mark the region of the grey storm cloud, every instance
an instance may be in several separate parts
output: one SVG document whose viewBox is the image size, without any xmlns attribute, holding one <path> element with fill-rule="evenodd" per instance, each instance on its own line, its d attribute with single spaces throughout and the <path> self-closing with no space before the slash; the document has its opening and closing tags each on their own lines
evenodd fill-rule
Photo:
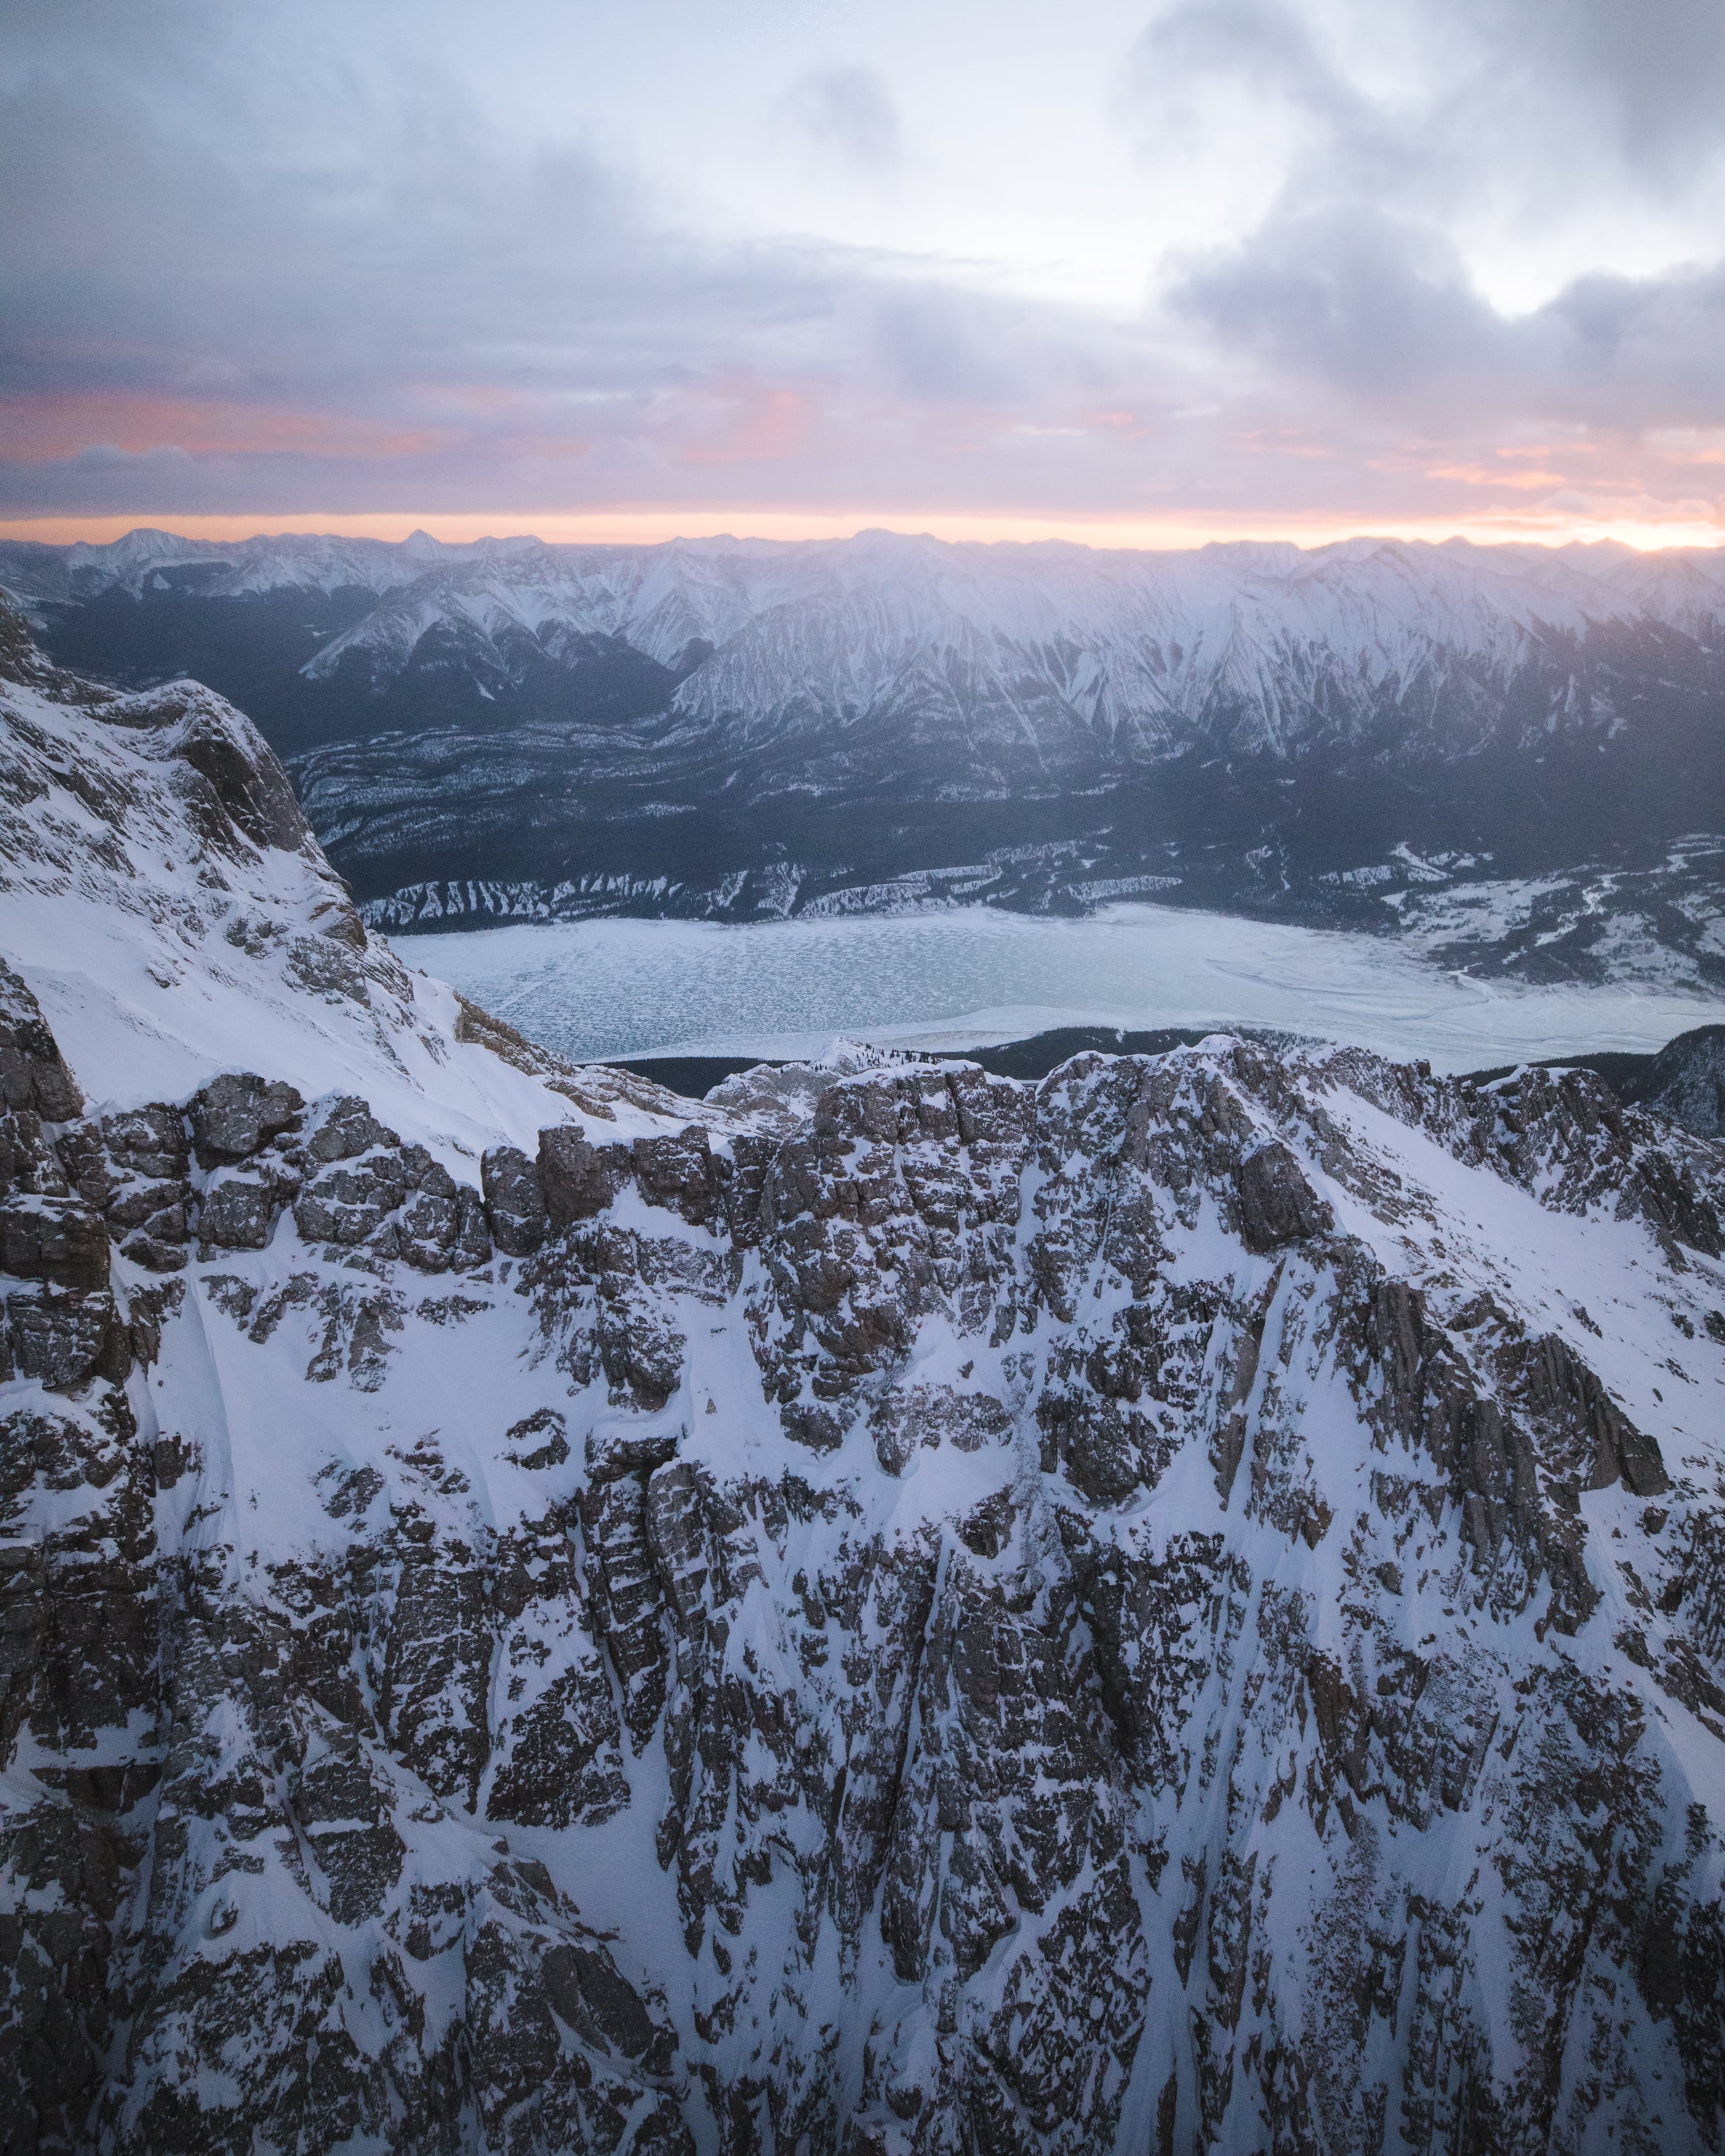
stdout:
<svg viewBox="0 0 1725 2156">
<path fill-rule="evenodd" d="M 1170 295 L 1169 305 L 1199 320 L 1231 349 L 1250 348 L 1278 380 L 1314 385 L 1425 426 L 1524 414 L 1603 427 L 1712 427 L 1725 420 L 1725 273 L 1717 267 L 1644 280 L 1595 275 L 1576 280 L 1532 313 L 1508 320 L 1485 303 L 1440 236 L 1389 217 L 1359 210 L 1272 219 L 1245 245 L 1219 253 L 1194 268 Z"/>
<path fill-rule="evenodd" d="M 1512 402 L 1526 385 L 1504 378 L 1517 358 L 1517 332 L 1474 293 L 1455 255 L 1440 237 L 1368 212 L 1328 212 L 1274 217 L 1245 244 L 1217 254 L 1196 265 L 1170 295 L 1170 304 L 1202 320 L 1226 345 L 1256 351 L 1280 376 L 1321 379 L 1350 396 L 1422 406 L 1435 395 L 1473 401 L 1500 382 Z"/>
<path fill-rule="evenodd" d="M 702 228 L 597 138 L 516 136 L 470 87 L 408 50 L 380 74 L 312 36 L 290 69 L 259 49 L 246 12 L 182 0 L 145 12 L 98 0 L 17 0 L 0 76 L 0 514 L 418 510 L 698 501 L 1098 512 L 1327 509 L 1384 516 L 1453 498 L 1384 451 L 1412 435 L 1484 456 L 1491 429 L 1555 421 L 1623 437 L 1640 428 L 1725 428 L 1725 269 L 1712 260 L 1638 277 L 1591 272 L 1512 316 L 1481 295 L 1453 226 L 1499 191 L 1533 222 L 1589 186 L 1676 202 L 1712 182 L 1725 141 L 1725 9 L 1708 0 L 1471 0 L 1413 12 L 1428 41 L 1430 77 L 1370 92 L 1314 12 L 1274 0 L 1191 0 L 1160 10 L 1120 60 L 1118 111 L 1148 140 L 1199 125 L 1218 85 L 1293 117 L 1297 140 L 1274 198 L 1252 228 L 1168 265 L 1136 314 L 995 290 L 938 255 Z M 769 108 L 777 126 L 865 185 L 904 168 L 907 129 L 886 80 L 870 67 L 838 64 L 798 74 Z"/>
<path fill-rule="evenodd" d="M 1604 177 L 1663 195 L 1703 182 L 1725 157 L 1725 9 L 1715 0 L 1459 0 L 1444 9 L 1385 0 L 1379 21 L 1404 20 L 1419 46 L 1410 79 L 1370 93 L 1345 69 L 1346 41 L 1321 35 L 1312 14 L 1289 0 L 1177 0 L 1147 25 L 1130 57 L 1127 90 L 1152 123 L 1219 80 L 1253 88 L 1311 121 L 1316 139 L 1289 182 L 1292 195 L 1378 204 L 1397 198 L 1428 213 L 1466 197 L 1566 195 Z"/>
<path fill-rule="evenodd" d="M 1717 158 L 1725 131 L 1721 110 L 1725 96 L 1725 8 L 1711 0 L 1464 0 L 1462 19 L 1471 22 L 1492 66 L 1517 75 L 1516 87 L 1549 94 L 1554 87 L 1578 101 L 1625 157 L 1665 179 L 1699 150 Z"/>
<path fill-rule="evenodd" d="M 13 71 L 0 138 L 8 331 L 0 348 L 0 401 L 52 397 L 94 411 L 228 400 L 249 443 L 137 449 L 102 439 L 74 454 L 0 463 L 0 506 L 15 514 L 133 506 L 154 514 L 221 508 L 376 507 L 381 489 L 432 506 L 687 495 L 718 485 L 730 496 L 785 493 L 794 399 L 818 410 L 817 464 L 793 474 L 793 494 L 913 485 L 930 467 L 914 412 L 880 413 L 882 402 L 1041 404 L 1060 373 L 1050 351 L 1081 352 L 1090 326 L 1044 308 L 1026 339 L 1017 305 L 899 276 L 833 247 L 697 239 L 667 224 L 641 186 L 581 148 L 519 150 L 450 85 L 419 79 L 383 103 L 338 75 L 314 87 L 326 101 L 303 133 L 290 124 L 278 88 L 242 75 L 221 112 L 200 105 L 191 125 L 172 80 L 172 39 L 118 64 Z M 802 85 L 801 100 L 851 157 L 890 155 L 896 123 L 872 85 L 853 73 Z M 270 428 L 283 412 L 305 420 L 270 447 Z"/>
<path fill-rule="evenodd" d="M 1218 80 L 1252 85 L 1299 113 L 1312 131 L 1269 215 L 1245 238 L 1190 261 L 1163 295 L 1171 313 L 1202 324 L 1226 350 L 1255 356 L 1270 378 L 1291 388 L 1313 386 L 1421 427 L 1543 418 L 1615 429 L 1717 426 L 1725 420 L 1725 269 L 1702 262 L 1645 276 L 1587 274 L 1531 311 L 1507 316 L 1486 302 L 1471 278 L 1441 213 L 1532 172 L 1523 211 L 1537 218 L 1548 192 L 1574 195 L 1599 178 L 1658 198 L 1702 187 L 1725 160 L 1725 16 L 1716 0 L 1466 0 L 1452 13 L 1426 95 L 1368 97 L 1348 80 L 1295 11 L 1272 0 L 1201 0 L 1170 9 L 1147 28 L 1133 53 L 1131 92 L 1151 114 Z"/>
</svg>

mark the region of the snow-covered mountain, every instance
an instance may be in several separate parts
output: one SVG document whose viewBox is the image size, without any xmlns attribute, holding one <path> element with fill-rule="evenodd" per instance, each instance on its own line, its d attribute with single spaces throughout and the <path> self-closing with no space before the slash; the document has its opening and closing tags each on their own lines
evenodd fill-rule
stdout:
<svg viewBox="0 0 1725 2156">
<path fill-rule="evenodd" d="M 1285 1056 L 1225 1037 L 1159 1057 L 1079 1055 L 1038 1086 L 955 1064 L 870 1062 L 733 1079 L 698 1111 L 619 1075 L 567 1070 L 391 957 L 347 905 L 258 735 L 208 692 L 115 696 L 54 672 L 6 622 L 0 644 L 0 2010 L 6 2143 L 18 2150 L 861 2156 L 1717 2149 L 1725 2118 L 1725 1149 L 1572 1073 L 1471 1086 L 1347 1049 Z"/>
<path fill-rule="evenodd" d="M 1072 883 L 1170 875 L 1194 897 L 1330 905 L 1322 880 L 1380 860 L 1397 845 L 1496 856 L 1516 872 L 1648 850 L 1711 825 L 1697 810 L 1725 793 L 1725 557 L 1716 552 L 1353 542 L 1313 551 L 1256 543 L 1163 554 L 1039 546 L 960 546 L 876 531 L 836 542 L 679 542 L 659 547 L 554 547 L 525 537 L 459 547 L 285 536 L 217 546 L 139 531 L 107 547 L 0 547 L 0 578 L 30 608 L 54 653 L 131 686 L 187 672 L 237 697 L 293 764 L 314 828 L 365 900 L 403 896 L 386 916 L 396 924 L 480 913 L 572 913 L 618 906 L 732 916 L 775 910 L 788 871 L 802 904 L 937 870 L 1003 869 L 993 902 L 1070 904 Z"/>
<path fill-rule="evenodd" d="M 1197 721 L 1218 700 L 1238 702 L 1257 723 L 1250 745 L 1284 750 L 1320 715 L 1301 709 L 1300 657 L 1322 651 L 1363 684 L 1406 690 L 1435 665 L 1459 658 L 1506 677 L 1541 639 L 1615 624 L 1652 622 L 1685 634 L 1708 634 L 1725 613 L 1725 554 L 1701 547 L 1651 556 L 1609 544 L 1558 549 L 1352 540 L 1308 551 L 1280 542 L 1219 544 L 1185 552 L 1093 550 L 1068 544 L 964 545 L 874 531 L 834 542 L 684 540 L 650 547 L 551 546 L 526 536 L 446 546 L 422 533 L 401 544 L 296 535 L 215 543 L 141 530 L 110 545 L 5 548 L 6 579 L 30 598 L 80 603 L 192 592 L 206 599 L 254 599 L 283 592 L 369 594 L 376 603 L 307 662 L 311 679 L 326 679 L 357 660 L 374 682 L 398 675 L 429 635 L 448 635 L 508 679 L 510 646 L 528 641 L 555 657 L 566 639 L 618 638 L 668 670 L 707 649 L 674 701 L 691 717 L 739 717 L 755 728 L 792 722 L 796 706 L 860 714 L 922 690 L 921 673 L 968 666 L 1010 708 L 1034 711 L 1038 690 L 1054 693 L 1081 722 L 1163 748 L 1168 727 Z"/>
</svg>

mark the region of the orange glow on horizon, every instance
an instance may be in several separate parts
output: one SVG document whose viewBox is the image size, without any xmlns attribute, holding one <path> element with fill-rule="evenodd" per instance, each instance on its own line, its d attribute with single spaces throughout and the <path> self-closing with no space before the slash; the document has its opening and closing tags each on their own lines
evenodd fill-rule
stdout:
<svg viewBox="0 0 1725 2156">
<path fill-rule="evenodd" d="M 1025 543 L 1054 539 L 1101 549 L 1170 551 L 1219 542 L 1284 541 L 1310 549 L 1359 536 L 1439 542 L 1455 536 L 1482 546 L 1516 541 L 1549 546 L 1611 540 L 1638 550 L 1725 544 L 1725 521 L 1618 519 L 1504 511 L 1488 515 L 1409 520 L 1300 517 L 1083 517 L 998 513 L 615 507 L 562 512 L 509 511 L 223 516 L 63 516 L 0 520 L 0 538 L 54 544 L 110 542 L 138 528 L 164 530 L 188 539 L 234 540 L 282 533 L 400 541 L 420 529 L 451 545 L 526 534 L 553 544 L 640 545 L 720 536 L 782 541 L 843 538 L 871 527 L 957 542 Z"/>
</svg>

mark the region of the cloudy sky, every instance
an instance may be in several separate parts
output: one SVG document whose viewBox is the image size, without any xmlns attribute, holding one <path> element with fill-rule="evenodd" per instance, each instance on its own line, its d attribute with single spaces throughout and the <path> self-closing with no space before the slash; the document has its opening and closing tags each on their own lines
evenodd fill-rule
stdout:
<svg viewBox="0 0 1725 2156">
<path fill-rule="evenodd" d="M 0 54 L 0 523 L 43 536 L 107 535 L 141 521 L 210 532 L 290 528 L 660 536 L 671 531 L 829 531 L 870 522 L 975 536 L 1065 535 L 1124 543 L 1381 530 L 1670 542 L 1725 535 L 1725 0 L 9 0 Z"/>
</svg>

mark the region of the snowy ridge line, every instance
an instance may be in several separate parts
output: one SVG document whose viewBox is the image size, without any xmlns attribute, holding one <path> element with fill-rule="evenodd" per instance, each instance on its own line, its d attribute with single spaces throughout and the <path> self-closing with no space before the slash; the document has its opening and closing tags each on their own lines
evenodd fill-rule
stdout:
<svg viewBox="0 0 1725 2156">
<path fill-rule="evenodd" d="M 244 716 L 195 682 L 124 696 L 55 672 L 30 649 L 16 613 L 0 606 L 0 946 L 23 973 L 93 1097 L 115 1109 L 187 1094 L 216 1075 L 264 1062 L 310 1099 L 362 1086 L 393 1122 L 453 1167 L 506 1134 L 529 1135 L 554 1115 L 651 1122 L 668 1098 L 650 1089 L 618 1104 L 603 1079 L 590 1078 L 408 967 L 366 927 L 311 834 L 280 766 Z"/>
<path fill-rule="evenodd" d="M 1248 543 L 1170 552 L 1091 550 L 1062 544 L 983 547 L 871 531 L 837 542 L 675 541 L 655 547 L 552 547 L 526 537 L 460 546 L 285 537 L 217 544 L 141 531 L 106 547 L 0 549 L 6 583 L 29 604 L 167 588 L 171 572 L 198 569 L 200 598 L 244 598 L 284 589 L 369 592 L 377 603 L 307 661 L 308 678 L 332 678 L 356 658 L 375 682 L 396 676 L 434 628 L 496 654 L 520 639 L 552 658 L 591 638 L 614 639 L 687 678 L 674 689 L 673 708 L 694 720 L 774 733 L 806 704 L 842 716 L 934 695 L 949 660 L 1007 703 L 1053 699 L 1104 741 L 1129 734 L 1148 752 L 1171 752 L 1219 696 L 1250 709 L 1264 747 L 1281 751 L 1308 721 L 1299 708 L 1315 692 L 1347 702 L 1350 677 L 1390 693 L 1447 678 L 1460 706 L 1471 701 L 1462 660 L 1507 682 L 1532 648 L 1609 624 L 1659 624 L 1692 635 L 1708 633 L 1725 610 L 1725 568 L 1714 549 L 1645 556 L 1609 546 L 1555 549 L 1356 540 L 1317 549 Z M 1575 721 L 1572 679 L 1546 718 L 1552 726 Z"/>
<path fill-rule="evenodd" d="M 999 592 L 1014 619 L 1027 619 L 1019 600 L 1027 588 L 1079 588 L 1088 576 L 1099 593 L 1163 593 L 1211 598 L 1238 588 L 1278 589 L 1335 611 L 1349 573 L 1447 598 L 1447 625 L 1498 613 L 1559 626 L 1640 613 L 1666 619 L 1717 612 L 1725 603 L 1725 567 L 1713 547 L 1676 548 L 1651 554 L 1607 542 L 1553 548 L 1530 543 L 1422 542 L 1359 537 L 1306 550 L 1288 542 L 1216 542 L 1195 550 L 1098 550 L 1062 542 L 991 546 L 872 531 L 836 541 L 676 540 L 652 546 L 551 545 L 528 536 L 446 544 L 420 532 L 403 543 L 296 534 L 213 542 L 141 528 L 110 543 L 17 547 L 12 573 L 34 597 L 120 590 L 136 597 L 167 571 L 193 567 L 223 572 L 199 583 L 212 596 L 249 596 L 284 588 L 405 593 L 437 572 L 454 570 L 520 590 L 542 607 L 579 605 L 585 624 L 613 634 L 681 607 L 695 632 L 721 639 L 741 608 L 778 604 L 798 591 L 810 574 L 868 581 L 886 568 L 922 564 L 956 593 Z"/>
</svg>

